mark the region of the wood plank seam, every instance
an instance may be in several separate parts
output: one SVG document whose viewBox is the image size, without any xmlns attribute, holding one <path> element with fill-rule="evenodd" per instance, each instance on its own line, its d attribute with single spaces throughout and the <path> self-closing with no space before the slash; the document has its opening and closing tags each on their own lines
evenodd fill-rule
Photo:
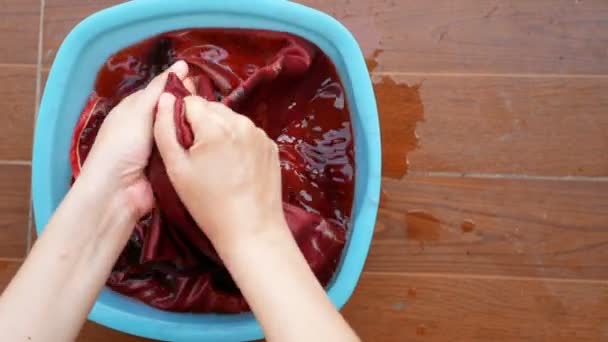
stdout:
<svg viewBox="0 0 608 342">
<path fill-rule="evenodd" d="M 30 64 L 12 63 L 0 63 L 0 68 L 25 68 L 32 69 L 37 67 L 37 65 L 35 64 Z"/>
<path fill-rule="evenodd" d="M 37 46 L 38 53 L 37 54 L 36 77 L 35 102 L 35 107 L 33 125 L 33 129 L 35 129 L 42 91 L 41 86 L 41 78 L 42 70 L 41 72 L 42 59 L 43 39 L 44 17 L 45 0 L 40 0 L 39 30 Z M 26 248 L 25 255 L 27 255 L 31 248 L 33 237 L 34 222 L 33 217 L 33 192 L 30 188 L 29 208 L 26 241 Z"/>
<path fill-rule="evenodd" d="M 408 171 L 407 175 L 412 176 L 448 177 L 459 178 L 472 178 L 495 179 L 537 180 L 556 181 L 579 181 L 602 182 L 608 182 L 608 176 L 546 176 L 538 175 L 516 174 L 488 173 L 469 173 L 451 172 L 431 171 L 427 172 L 421 171 Z"/>
<path fill-rule="evenodd" d="M 0 160 L 0 165 L 23 166 L 31 166 L 31 160 Z"/>
<path fill-rule="evenodd" d="M 7 262 L 15 262 L 20 263 L 26 258 L 18 258 L 4 257 L 0 257 L 0 263 Z M 0 292 L 1 294 L 1 290 Z"/>
<path fill-rule="evenodd" d="M 36 68 L 37 72 L 36 79 L 36 96 L 35 111 L 34 118 L 36 119 L 38 113 L 39 105 L 41 98 L 42 89 L 41 88 L 42 58 L 43 40 L 44 14 L 45 0 L 40 0 L 40 10 L 39 25 L 38 46 L 37 63 Z M 35 119 L 34 121 L 34 127 L 35 125 Z"/>
<path fill-rule="evenodd" d="M 396 71 L 373 71 L 369 73 L 373 76 L 407 76 L 422 77 L 426 76 L 431 77 L 480 77 L 525 78 L 570 78 L 602 79 L 608 78 L 608 74 L 562 74 L 548 73 L 544 74 L 532 73 L 468 73 L 446 72 L 430 72 Z"/>
<path fill-rule="evenodd" d="M 566 283 L 576 283 L 608 285 L 608 280 L 604 279 L 585 278 L 581 279 L 575 278 L 569 278 L 551 277 L 543 276 L 539 277 L 535 276 L 499 275 L 488 275 L 472 273 L 422 272 L 408 272 L 398 271 L 394 272 L 386 271 L 368 271 L 364 270 L 362 275 L 381 276 L 411 277 L 426 278 L 441 278 L 460 279 L 497 280 L 507 280 L 530 281 L 555 282 Z"/>
</svg>

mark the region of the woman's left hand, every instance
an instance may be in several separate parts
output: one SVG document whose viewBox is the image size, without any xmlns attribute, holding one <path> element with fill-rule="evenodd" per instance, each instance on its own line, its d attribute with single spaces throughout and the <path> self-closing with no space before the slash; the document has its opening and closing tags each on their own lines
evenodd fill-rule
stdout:
<svg viewBox="0 0 608 342">
<path fill-rule="evenodd" d="M 178 61 L 167 70 L 153 79 L 146 88 L 140 90 L 123 99 L 117 106 L 112 109 L 104 121 L 91 150 L 84 164 L 79 178 L 80 182 L 87 184 L 101 191 L 105 190 L 109 191 L 114 195 L 126 196 L 125 203 L 129 204 L 133 213 L 137 219 L 149 212 L 153 205 L 153 196 L 150 185 L 144 174 L 144 170 L 147 164 L 152 150 L 154 113 L 159 97 L 163 93 L 168 73 L 173 71 L 182 80 L 188 75 L 188 65 L 182 61 Z"/>
<path fill-rule="evenodd" d="M 152 149 L 154 112 L 159 98 L 163 92 L 169 70 L 175 72 L 182 80 L 189 73 L 186 62 L 177 62 L 166 72 L 153 79 L 146 88 L 127 97 L 110 112 L 102 125 L 91 150 L 76 181 L 51 218 L 20 269 L 0 298 L 0 341 L 71 341 L 75 340 L 82 325 L 127 241 L 137 220 L 151 209 L 153 204 L 152 191 L 144 173 Z M 36 284 L 45 284 L 33 290 Z"/>
</svg>

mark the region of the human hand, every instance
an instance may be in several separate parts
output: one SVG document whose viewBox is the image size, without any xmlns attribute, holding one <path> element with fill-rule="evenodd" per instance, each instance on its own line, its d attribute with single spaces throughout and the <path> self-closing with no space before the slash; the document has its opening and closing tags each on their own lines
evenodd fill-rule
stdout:
<svg viewBox="0 0 608 342">
<path fill-rule="evenodd" d="M 89 186 L 114 192 L 118 192 L 121 196 L 126 196 L 124 203 L 130 206 L 134 216 L 138 219 L 150 211 L 153 205 L 153 194 L 149 183 L 144 174 L 144 170 L 146 166 L 152 150 L 154 111 L 160 96 L 164 89 L 168 73 L 173 71 L 181 79 L 185 78 L 188 72 L 188 65 L 182 61 L 178 61 L 166 71 L 156 77 L 144 88 L 124 98 L 117 106 L 112 109 L 103 123 L 90 152 L 83 166 L 79 179 L 85 178 L 78 183 L 87 182 Z"/>
<path fill-rule="evenodd" d="M 174 114 L 175 96 L 164 92 L 159 99 L 158 114 L 154 129 L 156 143 L 165 165 L 169 177 L 176 191 L 186 207 L 220 254 L 232 242 L 255 237 L 277 227 L 287 229 L 282 209 L 281 194 L 281 178 L 277 146 L 262 130 L 258 128 L 246 117 L 236 113 L 227 107 L 217 102 L 209 102 L 198 96 L 185 97 L 185 113 L 194 135 L 194 143 L 187 151 L 177 141 Z"/>
</svg>

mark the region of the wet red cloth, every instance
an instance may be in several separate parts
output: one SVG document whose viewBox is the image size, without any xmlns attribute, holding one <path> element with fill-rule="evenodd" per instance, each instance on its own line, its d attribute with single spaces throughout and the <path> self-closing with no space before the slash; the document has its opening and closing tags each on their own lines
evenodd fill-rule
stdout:
<svg viewBox="0 0 608 342">
<path fill-rule="evenodd" d="M 185 30 L 166 33 L 128 48 L 111 57 L 99 73 L 95 89 L 83 111 L 76 127 L 71 152 L 73 174 L 77 176 L 103 120 L 113 106 L 130 93 L 144 86 L 149 80 L 176 60 L 183 59 L 189 64 L 197 95 L 213 101 L 217 100 L 248 116 L 279 144 L 283 183 L 284 213 L 289 227 L 312 270 L 323 285 L 327 284 L 336 269 L 344 244 L 351 208 L 353 184 L 353 149 L 348 112 L 341 84 L 329 59 L 313 45 L 293 35 L 264 31 L 238 30 Z M 170 183 L 160 154 L 154 147 L 147 171 L 156 199 L 156 208 L 136 225 L 134 234 L 116 264 L 107 284 L 117 291 L 162 309 L 177 311 L 234 313 L 248 310 L 247 304 L 227 273 L 211 244 L 189 214 Z M 174 74 L 170 74 L 165 90 L 176 96 L 175 115 L 178 140 L 186 149 L 193 144 L 193 135 L 184 115 L 182 98 L 191 94 Z"/>
</svg>

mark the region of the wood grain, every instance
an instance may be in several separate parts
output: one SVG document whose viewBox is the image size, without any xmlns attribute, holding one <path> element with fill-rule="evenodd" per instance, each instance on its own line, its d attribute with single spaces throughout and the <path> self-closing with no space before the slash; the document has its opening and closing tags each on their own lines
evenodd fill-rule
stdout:
<svg viewBox="0 0 608 342">
<path fill-rule="evenodd" d="M 384 179 L 381 206 L 366 270 L 385 272 L 420 272 L 569 278 L 586 279 L 608 279 L 608 199 L 608 182 L 519 180 L 515 179 L 479 179 L 471 178 L 408 176 L 400 181 Z M 467 229 L 462 229 L 463 222 L 469 222 Z M 416 234 L 409 234 L 412 229 Z"/>
<path fill-rule="evenodd" d="M 424 119 L 415 126 L 419 147 L 408 154 L 411 148 L 401 148 L 399 144 L 383 142 L 383 147 L 388 150 L 383 153 L 385 169 L 392 169 L 401 164 L 406 155 L 409 161 L 409 171 L 422 172 L 489 173 L 552 176 L 608 176 L 608 114 L 608 78 L 514 77 L 477 77 L 464 75 L 459 77 L 392 75 L 394 76 L 374 76 L 383 135 L 407 141 L 411 135 L 395 124 L 404 120 L 414 121 L 419 116 L 412 108 L 412 101 L 401 95 L 404 85 L 417 86 L 424 111 Z"/>
<path fill-rule="evenodd" d="M 608 302 L 607 282 L 598 282 L 522 279 L 467 278 L 443 276 L 430 277 L 413 274 L 400 274 L 364 273 L 353 297 L 342 312 L 364 341 L 395 341 L 412 340 L 437 341 L 442 340 L 463 341 L 549 340 L 553 341 L 582 340 L 596 341 L 605 339 L 608 329 L 605 323 L 608 318 L 604 309 Z M 145 341 L 139 338 L 119 333 L 87 321 L 77 341 L 83 342 L 104 341 Z M 0 261 L 0 289 L 4 289 L 19 267 L 20 262 Z"/>
<path fill-rule="evenodd" d="M 36 78 L 36 72 L 35 68 L 27 67 L 0 67 L 0 106 L 0 145 L 0 160 L 30 160 L 31 156 L 33 132 L 34 120 L 34 113 Z"/>
<path fill-rule="evenodd" d="M 0 293 L 2 293 L 12 278 L 16 273 L 22 262 L 17 261 L 3 260 L 0 259 Z"/>
<path fill-rule="evenodd" d="M 83 342 L 105 342 L 109 341 L 116 342 L 120 342 L 153 341 L 147 339 L 131 335 L 125 334 L 115 330 L 110 329 L 90 321 L 87 321 L 84 325 L 76 341 Z"/>
<path fill-rule="evenodd" d="M 86 17 L 98 11 L 111 6 L 124 2 L 119 0 L 45 0 L 43 31 L 42 65 L 47 68 L 51 66 L 58 49 L 61 43 L 70 30 Z"/>
<path fill-rule="evenodd" d="M 37 60 L 38 39 L 40 14 L 40 4 L 39 0 L 2 0 L 0 8 L 0 40 L 0 63 L 25 64 L 36 64 Z"/>
<path fill-rule="evenodd" d="M 465 278 L 444 276 L 429 276 L 364 273 L 353 297 L 343 311 L 347 319 L 364 341 L 570 341 L 599 341 L 608 338 L 608 314 L 605 309 L 608 305 L 608 282 L 598 282 L 522 279 Z"/>
<path fill-rule="evenodd" d="M 471 0 L 402 1 L 390 0 L 297 0 L 303 3 L 330 13 L 351 30 L 368 57 L 376 50 L 384 50 L 377 58 L 378 64 L 376 71 L 505 73 L 594 74 L 604 74 L 608 72 L 606 41 L 608 37 L 608 2 L 601 0 L 547 0 L 527 1 Z"/>
<path fill-rule="evenodd" d="M 608 55 L 605 45 L 608 34 L 608 3 L 602 0 L 586 1 L 551 0 L 516 2 L 489 0 L 443 0 L 430 2 L 382 0 L 336 0 L 332 1 L 312 0 L 298 1 L 329 13 L 345 24 L 353 33 L 369 57 L 376 50 L 384 50 L 378 57 L 377 71 L 458 72 L 589 74 L 607 74 L 608 66 L 604 62 Z M 43 64 L 49 67 L 62 40 L 72 27 L 89 14 L 120 2 L 116 0 L 48 0 L 45 7 Z"/>
<path fill-rule="evenodd" d="M 20 258 L 24 256 L 26 249 L 26 240 L 28 225 L 28 221 L 30 194 L 30 167 L 18 165 L 0 165 L 0 258 Z"/>
<path fill-rule="evenodd" d="M 47 79 L 48 81 L 49 70 L 45 69 L 42 69 L 40 72 L 40 85 L 39 83 L 40 89 L 38 93 L 40 97 L 40 98 L 37 99 L 38 103 L 40 102 L 44 93 L 46 85 Z M 38 114 L 37 112 L 36 115 Z"/>
</svg>

